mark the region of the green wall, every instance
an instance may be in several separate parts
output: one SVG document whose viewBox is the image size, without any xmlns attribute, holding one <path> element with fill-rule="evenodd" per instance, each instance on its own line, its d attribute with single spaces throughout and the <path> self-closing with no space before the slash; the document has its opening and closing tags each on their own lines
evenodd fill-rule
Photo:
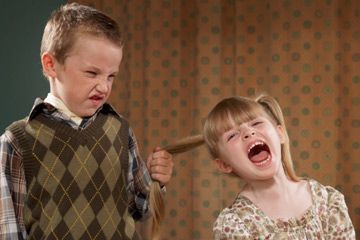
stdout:
<svg viewBox="0 0 360 240">
<path fill-rule="evenodd" d="M 31 109 L 34 100 L 37 96 L 44 97 L 49 90 L 48 82 L 42 75 L 39 53 L 42 32 L 48 18 L 53 10 L 66 2 L 65 0 L 51 0 L 19 1 L 2 1 L 0 9 L 0 67 L 1 71 L 0 80 L 0 135 L 10 123 L 27 115 Z"/>
</svg>

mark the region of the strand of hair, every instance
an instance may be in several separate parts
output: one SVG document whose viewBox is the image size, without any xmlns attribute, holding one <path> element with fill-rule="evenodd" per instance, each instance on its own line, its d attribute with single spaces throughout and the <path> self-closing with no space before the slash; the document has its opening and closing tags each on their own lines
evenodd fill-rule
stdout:
<svg viewBox="0 0 360 240">
<path fill-rule="evenodd" d="M 151 240 L 155 240 L 159 239 L 160 235 L 160 227 L 165 215 L 165 206 L 164 201 L 165 203 L 164 195 L 162 194 L 159 182 L 155 181 L 151 184 L 150 193 L 150 210 L 153 214 L 152 227 Z M 177 154 L 185 152 L 197 147 L 205 143 L 204 139 L 202 135 L 195 135 L 182 139 L 175 143 L 162 148 L 171 154 Z"/>
</svg>

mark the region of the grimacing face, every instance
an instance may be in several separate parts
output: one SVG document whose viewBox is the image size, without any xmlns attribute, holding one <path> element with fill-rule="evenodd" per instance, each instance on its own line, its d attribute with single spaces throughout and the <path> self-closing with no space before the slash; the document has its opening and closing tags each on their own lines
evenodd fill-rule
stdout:
<svg viewBox="0 0 360 240">
<path fill-rule="evenodd" d="M 51 93 L 62 100 L 67 107 L 75 114 L 80 117 L 85 117 L 93 115 L 107 100 L 111 92 L 113 82 L 118 72 L 122 57 L 122 48 L 103 37 L 88 35 L 79 36 L 67 55 L 63 64 L 59 62 L 49 53 L 42 54 L 42 62 L 46 73 L 50 79 Z M 45 70 L 47 61 L 53 62 L 53 68 L 49 71 Z"/>
</svg>

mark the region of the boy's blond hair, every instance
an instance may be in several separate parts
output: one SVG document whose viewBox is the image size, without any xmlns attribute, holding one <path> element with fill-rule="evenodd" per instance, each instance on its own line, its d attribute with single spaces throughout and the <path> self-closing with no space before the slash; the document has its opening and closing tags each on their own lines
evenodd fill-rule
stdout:
<svg viewBox="0 0 360 240">
<path fill-rule="evenodd" d="M 52 13 L 45 27 L 41 43 L 40 55 L 42 56 L 45 52 L 49 52 L 53 54 L 55 58 L 59 63 L 63 64 L 69 52 L 76 41 L 81 35 L 86 34 L 94 36 L 104 37 L 121 48 L 123 44 L 123 38 L 118 25 L 113 19 L 101 12 L 91 7 L 82 5 L 75 3 L 67 4 L 61 7 Z"/>
</svg>

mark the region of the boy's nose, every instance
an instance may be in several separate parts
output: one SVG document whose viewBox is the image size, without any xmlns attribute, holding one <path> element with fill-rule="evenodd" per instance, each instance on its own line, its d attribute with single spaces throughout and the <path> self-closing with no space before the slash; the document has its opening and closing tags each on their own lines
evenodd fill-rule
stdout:
<svg viewBox="0 0 360 240">
<path fill-rule="evenodd" d="M 96 90 L 102 93 L 106 93 L 109 89 L 109 84 L 106 82 L 108 81 L 100 80 L 96 86 Z"/>
</svg>

